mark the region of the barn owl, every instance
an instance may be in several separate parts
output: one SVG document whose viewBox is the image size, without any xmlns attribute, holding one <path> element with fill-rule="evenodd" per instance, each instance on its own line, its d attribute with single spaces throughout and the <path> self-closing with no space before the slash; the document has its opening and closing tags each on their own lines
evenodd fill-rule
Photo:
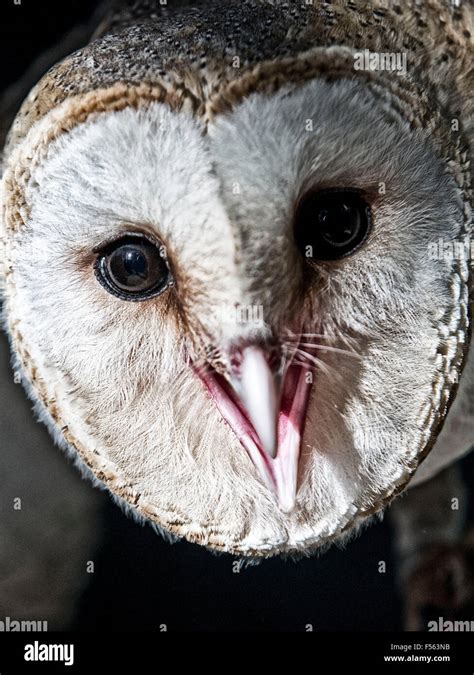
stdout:
<svg viewBox="0 0 474 675">
<path fill-rule="evenodd" d="M 125 509 L 164 532 L 221 551 L 252 557 L 307 554 L 348 537 L 409 486 L 427 480 L 471 448 L 473 436 L 474 363 L 470 343 L 472 276 L 469 152 L 472 139 L 472 9 L 442 0 L 398 2 L 243 0 L 162 3 L 157 1 L 116 4 L 88 44 L 54 66 L 31 91 L 14 119 L 3 152 L 1 192 L 5 323 L 17 369 L 40 418 L 87 476 L 110 492 Z"/>
</svg>

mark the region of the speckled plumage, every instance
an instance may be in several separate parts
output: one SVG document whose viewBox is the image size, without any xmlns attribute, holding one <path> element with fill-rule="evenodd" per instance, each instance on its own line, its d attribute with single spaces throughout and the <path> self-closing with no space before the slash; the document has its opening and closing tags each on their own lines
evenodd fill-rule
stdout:
<svg viewBox="0 0 474 675">
<path fill-rule="evenodd" d="M 29 96 L 16 120 L 10 139 L 9 148 L 25 135 L 31 124 L 66 98 L 118 83 L 160 85 L 190 101 L 197 114 L 218 110 L 239 93 L 240 83 L 261 78 L 262 62 L 267 67 L 281 59 L 302 58 L 297 68 L 299 78 L 305 79 L 304 59 L 321 47 L 331 46 L 382 52 L 408 52 L 410 68 L 409 89 L 414 84 L 424 100 L 442 101 L 447 120 L 461 115 L 464 127 L 472 128 L 474 112 L 472 97 L 463 95 L 474 87 L 472 62 L 474 23 L 471 10 L 465 2 L 458 9 L 448 1 L 429 0 L 421 5 L 417 2 L 348 2 L 344 0 L 329 3 L 271 2 L 248 0 L 212 1 L 171 3 L 166 8 L 157 1 L 133 3 L 131 9 L 118 9 L 104 25 L 97 39 L 53 68 Z M 330 64 L 322 64 L 322 72 L 334 78 L 339 59 L 332 53 Z M 340 57 L 341 69 L 353 73 L 353 60 L 343 53 Z M 276 73 L 264 86 L 276 88 L 284 82 L 283 74 Z M 237 68 L 234 58 L 240 59 Z"/>
<path fill-rule="evenodd" d="M 432 223 L 436 209 L 449 224 L 448 234 L 468 239 L 471 226 L 469 158 L 473 119 L 472 14 L 466 4 L 459 8 L 434 0 L 423 3 L 298 2 L 250 2 L 220 2 L 177 3 L 163 9 L 159 3 L 138 3 L 138 9 L 120 9 L 109 17 L 96 40 L 55 66 L 32 91 L 16 118 L 5 149 L 3 186 L 8 264 L 6 276 L 9 330 L 32 393 L 46 408 L 45 418 L 114 494 L 169 531 L 221 550 L 257 555 L 311 550 L 345 534 L 378 510 L 404 488 L 437 439 L 465 363 L 470 332 L 472 274 L 467 257 L 454 261 L 443 284 L 435 275 L 426 279 L 439 284 L 443 316 L 438 318 L 436 337 L 430 333 L 436 312 L 433 298 L 421 279 L 418 291 L 431 305 L 423 328 L 428 350 L 436 349 L 426 378 L 413 355 L 414 386 L 431 390 L 417 421 L 419 436 L 383 488 L 374 487 L 352 497 L 345 495 L 334 522 L 305 527 L 305 505 L 289 526 L 282 519 L 266 534 L 263 525 L 271 521 L 270 508 L 259 486 L 251 497 L 261 504 L 263 533 L 253 531 L 249 505 L 243 505 L 234 531 L 219 528 L 219 519 L 199 504 L 200 521 L 186 516 L 174 503 L 156 504 L 156 496 L 145 495 L 130 457 L 120 468 L 120 451 L 113 461 L 88 440 L 79 440 L 69 424 L 65 385 L 63 400 L 55 394 L 55 375 L 47 377 L 51 363 L 42 363 L 41 345 L 30 346 L 23 337 L 21 307 L 27 296 L 28 270 L 22 269 L 21 301 L 15 300 L 15 267 L 21 267 L 14 243 L 35 220 L 36 186 L 47 176 L 60 184 L 60 164 L 56 166 L 52 146 L 67 154 L 68 141 L 87 148 L 83 171 L 94 171 L 89 156 L 102 171 L 93 124 L 106 114 L 118 148 L 123 139 L 119 119 L 129 124 L 134 110 L 152 140 L 154 125 L 138 114 L 147 110 L 173 124 L 157 105 L 164 103 L 174 113 L 190 114 L 200 126 L 200 133 L 176 126 L 177 138 L 185 137 L 197 164 L 206 131 L 219 150 L 212 167 L 221 180 L 221 192 L 229 193 L 231 166 L 240 149 L 229 159 L 225 153 L 226 144 L 232 144 L 232 114 L 252 140 L 253 96 L 259 94 L 262 108 L 273 98 L 289 120 L 292 109 L 285 109 L 285 99 L 300 95 L 323 115 L 322 95 L 333 103 L 337 121 L 343 118 L 345 86 L 376 128 L 383 113 L 387 118 L 386 138 L 398 128 L 407 143 L 406 156 L 419 166 L 405 166 L 402 203 L 416 209 L 410 185 L 428 200 L 426 220 Z M 243 259 L 256 222 L 250 208 L 229 198 L 225 203 L 238 253 L 233 258 L 210 237 L 206 249 L 225 270 L 226 260 L 248 276 L 257 275 L 248 297 L 258 285 L 268 297 L 284 297 L 287 288 L 270 264 L 262 271 L 256 261 L 266 259 L 262 239 L 256 241 L 247 266 Z M 354 70 L 354 49 L 376 52 L 407 52 L 408 74 Z M 201 277 L 193 294 L 183 273 L 181 287 L 187 291 L 187 307 L 200 307 L 208 282 L 219 283 L 216 276 Z M 472 383 L 464 377 L 461 416 L 468 405 Z M 376 396 L 366 391 L 366 406 L 379 404 L 385 390 L 382 382 Z M 367 160 L 360 146 L 354 156 L 368 181 Z M 389 173 L 380 145 L 370 149 L 382 169 Z M 418 327 L 415 308 L 409 304 L 400 315 Z M 405 396 L 408 392 L 402 363 L 394 368 Z M 199 405 L 198 388 L 186 382 L 183 390 Z M 183 328 L 194 341 L 200 328 L 190 320 Z M 293 298 L 288 292 L 287 305 L 271 316 L 277 326 Z M 372 460 L 361 458 L 361 473 L 373 474 Z M 238 466 L 243 479 L 252 480 L 249 466 Z M 145 138 L 132 130 L 129 135 L 140 148 Z M 394 156 L 401 167 L 403 150 L 395 144 Z M 282 136 L 291 147 L 291 136 L 282 121 Z M 258 197 L 248 185 L 249 204 L 257 204 Z M 62 212 L 63 221 L 75 222 L 72 210 Z M 100 409 L 92 408 L 84 418 L 100 418 Z M 464 434 L 454 454 L 466 451 Z M 385 361 L 379 347 L 376 363 L 381 369 Z M 121 186 L 126 180 L 117 168 L 116 184 Z M 46 221 L 39 196 L 36 212 Z M 433 472 L 445 463 L 444 456 L 434 463 Z M 435 198 L 437 193 L 446 197 L 447 208 Z M 375 101 L 378 113 L 371 114 L 369 100 Z M 282 165 L 275 150 L 274 172 Z M 55 353 L 56 367 L 67 357 Z M 380 425 L 378 408 L 372 419 L 375 426 Z M 369 341 L 373 334 L 354 327 Z M 399 303 L 408 302 L 405 285 Z M 216 422 L 207 409 L 209 429 Z M 276 121 L 277 113 L 271 108 L 268 119 Z M 67 193 L 72 207 L 78 195 Z M 119 156 L 113 155 L 112 167 L 119 166 Z M 422 231 L 419 246 L 425 245 L 426 232 Z M 222 429 L 215 437 L 227 443 Z M 200 444 L 208 431 L 199 430 Z M 419 168 L 427 171 L 424 185 Z M 106 431 L 99 442 L 110 442 Z M 76 172 L 73 180 L 87 180 Z M 259 130 L 261 139 L 270 125 Z M 393 402 L 392 415 L 400 413 Z M 350 476 L 340 480 L 350 486 Z M 452 120 L 460 122 L 453 132 Z M 429 136 L 430 150 L 423 145 Z M 336 164 L 335 175 L 343 169 Z M 235 470 L 230 459 L 228 471 Z"/>
</svg>

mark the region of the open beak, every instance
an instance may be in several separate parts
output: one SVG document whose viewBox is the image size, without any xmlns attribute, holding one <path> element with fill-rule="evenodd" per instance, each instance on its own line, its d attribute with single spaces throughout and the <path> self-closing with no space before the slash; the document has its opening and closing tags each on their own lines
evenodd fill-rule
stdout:
<svg viewBox="0 0 474 675">
<path fill-rule="evenodd" d="M 241 350 L 239 368 L 233 375 L 230 382 L 212 368 L 195 368 L 224 419 L 230 426 L 249 455 L 266 485 L 276 494 L 281 511 L 289 512 L 295 507 L 299 456 L 311 386 L 308 369 L 303 366 L 290 363 L 283 377 L 275 373 L 270 365 L 267 352 L 261 346 L 251 345 Z"/>
</svg>

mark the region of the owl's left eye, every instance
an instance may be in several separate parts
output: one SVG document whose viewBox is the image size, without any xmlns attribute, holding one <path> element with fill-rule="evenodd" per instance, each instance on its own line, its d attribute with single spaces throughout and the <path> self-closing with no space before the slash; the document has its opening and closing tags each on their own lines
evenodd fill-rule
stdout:
<svg viewBox="0 0 474 675">
<path fill-rule="evenodd" d="M 296 242 L 306 257 L 327 261 L 340 259 L 356 251 L 366 240 L 371 227 L 371 210 L 363 195 L 356 191 L 341 189 L 335 189 L 310 194 L 299 204 L 295 225 L 295 234 Z"/>
<path fill-rule="evenodd" d="M 108 244 L 98 251 L 98 255 L 94 268 L 97 279 L 106 290 L 113 295 L 123 300 L 138 301 L 146 300 L 161 294 L 172 284 L 172 279 L 163 248 L 143 234 L 129 234 Z"/>
</svg>

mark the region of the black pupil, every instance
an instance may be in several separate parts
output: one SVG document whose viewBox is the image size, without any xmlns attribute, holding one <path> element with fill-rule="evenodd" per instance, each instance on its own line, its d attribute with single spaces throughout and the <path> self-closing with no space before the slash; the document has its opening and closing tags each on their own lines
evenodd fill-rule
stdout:
<svg viewBox="0 0 474 675">
<path fill-rule="evenodd" d="M 360 225 L 360 216 L 358 210 L 344 202 L 337 204 L 329 205 L 320 209 L 318 213 L 319 229 L 323 238 L 327 240 L 330 244 L 337 247 L 344 246 L 349 242 L 357 235 Z"/>
<path fill-rule="evenodd" d="M 121 247 L 112 254 L 109 263 L 109 269 L 112 277 L 117 285 L 126 289 L 141 288 L 146 284 L 149 277 L 149 266 L 146 254 L 140 248 L 130 245 L 126 245 Z"/>
<path fill-rule="evenodd" d="M 360 245 L 366 237 L 370 226 L 370 209 L 360 193 L 345 191 L 335 191 L 326 193 L 315 193 L 306 198 L 300 206 L 297 215 L 295 227 L 295 238 L 306 257 L 324 260 L 335 259 L 347 255 Z"/>
<path fill-rule="evenodd" d="M 103 286 L 110 292 L 124 299 L 137 300 L 145 299 L 161 292 L 169 285 L 170 277 L 167 263 L 158 246 L 146 237 L 139 235 L 128 235 L 110 244 L 104 249 L 99 257 L 96 269 L 96 275 Z"/>
</svg>

